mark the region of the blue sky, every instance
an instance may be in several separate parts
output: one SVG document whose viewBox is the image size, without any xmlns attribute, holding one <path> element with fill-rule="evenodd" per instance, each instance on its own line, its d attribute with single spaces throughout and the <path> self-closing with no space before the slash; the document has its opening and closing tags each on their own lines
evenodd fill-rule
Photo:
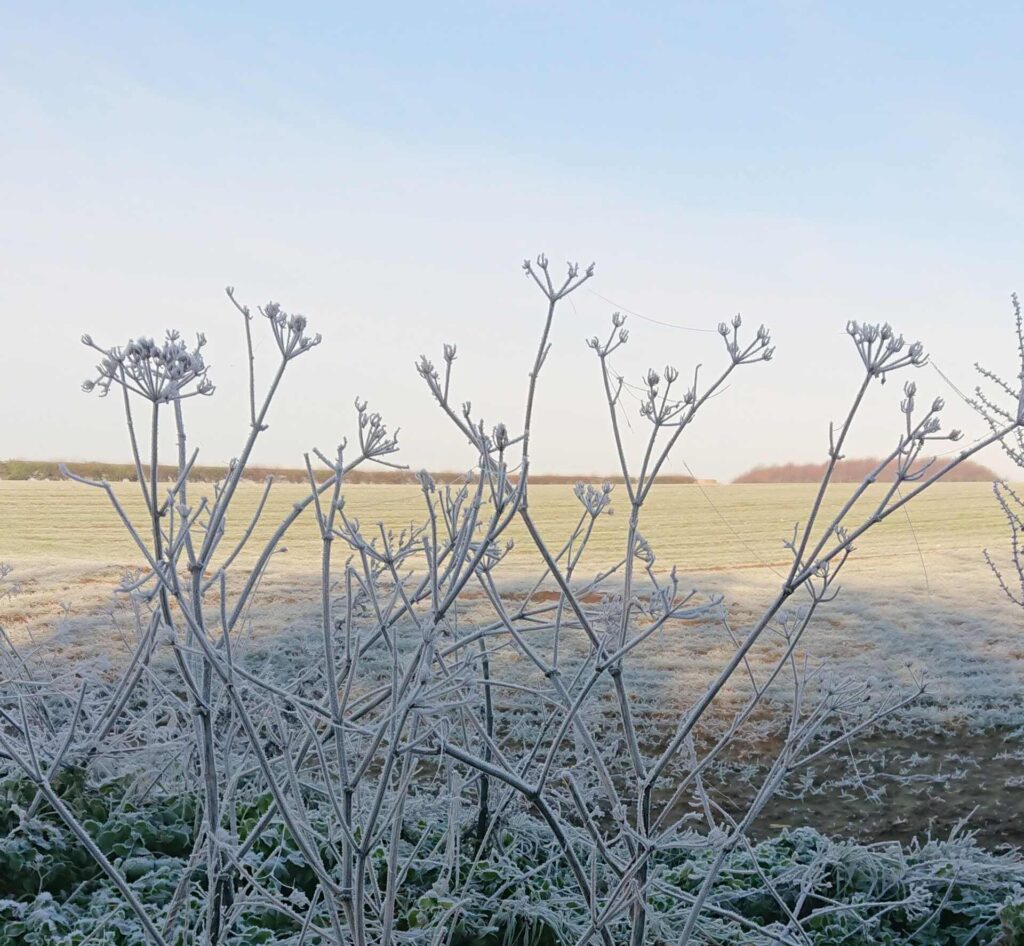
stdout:
<svg viewBox="0 0 1024 946">
<path fill-rule="evenodd" d="M 0 392 L 8 406 L 1 456 L 123 458 L 125 450 L 111 405 L 97 405 L 76 390 L 91 361 L 76 340 L 84 330 L 112 343 L 169 326 L 207 331 L 218 392 L 192 425 L 207 462 L 225 461 L 236 449 L 227 433 L 244 413 L 236 323 L 220 292 L 229 283 L 250 303 L 273 298 L 307 315 L 326 340 L 287 388 L 261 460 L 292 465 L 312 446 L 328 447 L 351 430 L 351 399 L 360 393 L 403 429 L 406 463 L 460 469 L 473 459 L 441 422 L 411 367 L 417 354 L 460 342 L 458 389 L 492 420 L 515 421 L 542 308 L 517 268 L 527 253 L 599 262 L 593 291 L 637 312 L 688 327 L 711 328 L 737 311 L 774 329 L 779 352 L 773 365 L 743 374 L 714 405 L 681 454 L 698 473 L 726 479 L 754 463 L 821 458 L 827 429 L 857 384 L 857 366 L 842 328 L 848 318 L 887 320 L 926 344 L 945 373 L 967 390 L 975 358 L 1012 372 L 1009 296 L 1021 280 L 1022 8 L 1008 4 L 779 3 L 672 4 L 207 5 L 175 4 L 10 5 L 0 12 L 0 99 L 6 128 L 0 155 L 0 275 L 10 313 Z M 586 291 L 560 317 L 545 385 L 535 464 L 540 470 L 614 470 L 593 358 L 581 340 L 606 325 L 612 305 Z M 717 363 L 716 336 L 635 321 L 619 370 L 634 378 L 649 365 Z M 853 452 L 878 453 L 896 434 L 897 385 L 869 403 Z M 918 376 L 924 390 L 956 398 L 936 372 Z M 973 433 L 981 428 L 951 403 L 951 420 Z"/>
</svg>

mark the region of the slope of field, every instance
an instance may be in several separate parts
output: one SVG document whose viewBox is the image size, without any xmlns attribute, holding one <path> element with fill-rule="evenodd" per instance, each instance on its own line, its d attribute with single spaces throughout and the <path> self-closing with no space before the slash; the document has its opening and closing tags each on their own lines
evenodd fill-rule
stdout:
<svg viewBox="0 0 1024 946">
<path fill-rule="evenodd" d="M 904 619 L 908 629 L 963 626 L 1015 634 L 1021 618 L 1002 598 L 981 553 L 987 547 L 1000 560 L 1010 545 L 1006 524 L 987 484 L 939 484 L 880 524 L 858 542 L 843 575 L 844 595 L 829 611 L 845 622 L 853 616 L 838 613 L 872 603 L 870 623 L 857 634 L 891 635 Z M 738 621 L 754 615 L 759 602 L 769 600 L 792 560 L 783 543 L 806 516 L 816 489 L 807 484 L 714 486 L 669 485 L 654 489 L 642 511 L 640 529 L 657 555 L 655 570 L 663 575 L 676 566 L 682 585 L 724 594 L 736 604 Z M 69 482 L 0 482 L 0 561 L 13 565 L 24 593 L 6 606 L 5 624 L 47 634 L 56 615 L 70 607 L 82 617 L 105 607 L 125 568 L 138 568 L 144 563 L 102 491 Z M 306 509 L 283 539 L 262 583 L 262 599 L 270 616 L 277 604 L 307 603 L 315 617 L 321 544 L 311 509 Z M 424 497 L 418 486 L 354 484 L 345 488 L 345 512 L 371 538 L 383 527 L 397 531 L 425 521 Z M 534 485 L 530 494 L 531 510 L 546 543 L 557 552 L 580 520 L 581 507 L 568 486 Z M 575 576 L 582 581 L 622 561 L 628 515 L 613 503 L 613 515 L 601 515 Z M 254 535 L 232 569 L 238 575 L 308 489 L 296 484 L 275 484 Z M 539 575 L 538 555 L 517 519 L 506 534 L 515 544 L 495 574 L 502 583 L 522 584 Z M 249 522 L 263 491 L 256 484 L 242 483 L 223 547 L 225 557 Z M 113 489 L 129 514 L 138 517 L 143 509 L 136 485 L 122 482 Z M 851 511 L 850 524 L 873 510 L 882 490 L 879 486 Z M 838 509 L 851 487 L 840 487 L 825 501 L 822 519 Z M 836 641 L 838 655 L 845 639 L 840 628 Z M 617 488 L 612 497 L 626 499 Z"/>
<path fill-rule="evenodd" d="M 785 567 L 789 557 L 781 542 L 792 534 L 793 524 L 806 518 L 815 490 L 806 484 L 702 486 L 691 484 L 656 487 L 641 514 L 641 532 L 657 552 L 659 567 L 677 566 L 683 573 L 754 567 Z M 26 564 L 29 560 L 72 561 L 122 565 L 139 564 L 139 558 L 103 492 L 69 482 L 0 482 L 0 560 Z M 880 525 L 858 544 L 856 559 L 882 568 L 896 562 L 920 572 L 920 555 L 957 552 L 978 556 L 984 547 L 1001 548 L 1005 542 L 1005 526 L 988 484 L 939 484 Z M 380 522 L 395 530 L 426 519 L 423 495 L 416 486 L 353 484 L 345 488 L 346 513 L 371 530 Z M 568 486 L 539 484 L 531 488 L 531 509 L 549 544 L 561 546 L 582 511 Z M 621 558 L 627 523 L 625 512 L 615 501 L 613 515 L 601 517 L 583 564 L 592 569 L 606 567 Z M 312 515 L 308 510 L 290 530 L 280 562 L 307 568 L 318 560 L 320 545 Z M 250 546 L 254 548 L 309 490 L 300 484 L 276 484 Z M 257 484 L 240 484 L 235 517 L 225 545 L 247 525 L 262 492 Z M 516 522 L 509 531 L 517 546 L 508 559 L 510 568 L 533 563 L 524 530 Z M 119 482 L 113 489 L 131 515 L 140 515 L 142 507 L 136 485 Z M 870 511 L 883 492 L 877 485 L 854 510 L 849 519 Z M 825 514 L 838 509 L 850 488 L 838 487 L 825 503 Z M 626 500 L 620 488 L 615 488 L 613 499 Z"/>
</svg>

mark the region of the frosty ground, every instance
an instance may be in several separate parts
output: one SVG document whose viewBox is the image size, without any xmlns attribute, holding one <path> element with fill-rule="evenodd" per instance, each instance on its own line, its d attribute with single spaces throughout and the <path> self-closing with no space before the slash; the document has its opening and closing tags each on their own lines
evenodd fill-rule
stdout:
<svg viewBox="0 0 1024 946">
<path fill-rule="evenodd" d="M 908 683 L 911 670 L 927 672 L 928 692 L 880 730 L 859 739 L 856 753 L 843 749 L 832 764 L 817 766 L 812 781 L 776 801 L 761 820 L 763 834 L 783 825 L 809 823 L 830 834 L 904 839 L 932 830 L 941 834 L 965 816 L 987 845 L 1024 844 L 1024 637 L 1021 614 L 1003 599 L 981 555 L 984 547 L 999 556 L 1009 541 L 987 484 L 938 485 L 902 516 L 887 522 L 858 549 L 844 571 L 842 595 L 818 613 L 802 648 L 811 662 L 824 662 L 854 677 Z M 1 607 L 0 619 L 14 640 L 71 673 L 110 672 L 126 657 L 133 632 L 129 614 L 111 593 L 124 568 L 138 565 L 112 512 L 97 493 L 66 483 L 0 483 L 0 559 L 15 566 L 20 592 Z M 772 597 L 787 559 L 781 542 L 807 508 L 813 489 L 808 486 L 672 486 L 655 490 L 640 529 L 658 553 L 657 571 L 678 567 L 683 585 L 723 596 L 731 627 L 745 627 Z M 319 657 L 317 536 L 305 517 L 297 522 L 266 578 L 248 630 L 246 660 L 283 680 Z M 706 621 L 655 637 L 625 679 L 639 716 L 652 720 L 644 738 L 661 740 L 733 650 L 732 643 L 718 622 Z M 399 528 L 422 517 L 422 500 L 415 486 L 354 486 L 345 490 L 348 514 Z M 741 800 L 772 737 L 787 695 L 782 690 L 719 774 L 723 792 Z M 532 486 L 531 507 L 553 545 L 567 534 L 579 511 L 567 486 Z M 603 522 L 579 571 L 582 581 L 620 557 L 625 521 L 613 517 Z M 518 547 L 500 568 L 501 589 L 524 594 L 538 574 Z M 275 485 L 265 519 L 268 529 L 303 494 L 302 486 Z M 507 679 L 528 679 L 531 671 L 509 651 L 497 651 L 495 669 Z M 509 690 L 500 709 L 507 719 L 529 719 L 529 700 Z M 779 641 L 768 639 L 753 653 L 755 673 L 780 653 Z M 254 506 L 260 487 L 245 483 L 243 500 Z M 131 502 L 134 486 L 120 483 L 117 492 Z M 469 599 L 464 607 L 486 609 L 482 596 Z M 719 711 L 723 713 L 738 696 L 726 694 Z"/>
</svg>

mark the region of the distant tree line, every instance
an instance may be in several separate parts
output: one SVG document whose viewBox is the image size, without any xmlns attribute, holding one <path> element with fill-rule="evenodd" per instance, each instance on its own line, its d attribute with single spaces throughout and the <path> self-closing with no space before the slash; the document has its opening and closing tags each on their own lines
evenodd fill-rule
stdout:
<svg viewBox="0 0 1024 946">
<path fill-rule="evenodd" d="M 798 483 L 819 483 L 826 469 L 826 463 L 812 463 L 800 464 L 788 463 L 784 464 L 757 466 L 735 478 L 733 482 L 739 484 Z M 831 479 L 836 482 L 860 482 L 882 463 L 878 458 L 841 459 L 836 465 Z M 990 482 L 999 479 L 993 471 L 980 463 L 967 460 L 952 469 L 943 479 L 948 482 Z M 879 479 L 891 479 L 895 468 L 891 461 L 882 471 Z M 928 461 L 921 461 L 919 467 Z"/>
<path fill-rule="evenodd" d="M 824 472 L 824 463 L 758 465 L 731 481 L 738 484 L 805 483 L 819 482 Z M 59 468 L 63 461 L 12 460 L 0 461 L 0 481 L 62 480 Z M 75 471 L 90 478 L 111 481 L 135 481 L 136 473 L 133 464 L 84 461 L 71 464 Z M 418 482 L 417 473 L 411 470 L 354 470 L 346 477 L 350 484 L 414 484 Z M 835 482 L 859 482 L 881 463 L 877 458 L 857 458 L 838 461 L 834 476 Z M 248 466 L 243 479 L 261 482 L 269 476 L 280 482 L 303 483 L 307 481 L 305 470 L 292 468 Z M 531 482 L 539 484 L 571 484 L 581 481 L 589 483 L 610 482 L 621 486 L 622 477 L 591 474 L 543 474 L 531 473 Z M 943 478 L 948 482 L 991 482 L 999 478 L 985 465 L 971 461 L 965 461 Z M 227 466 L 194 467 L 194 479 L 200 482 L 218 482 L 227 474 Z M 690 475 L 662 475 L 658 481 L 665 484 L 691 484 L 696 481 Z M 454 482 L 465 478 L 463 473 L 440 471 L 431 474 L 438 482 Z M 160 465 L 158 473 L 161 480 L 174 481 L 176 467 Z M 887 466 L 883 473 L 887 478 L 893 471 Z M 700 480 L 705 484 L 715 480 Z"/>
<path fill-rule="evenodd" d="M 45 461 L 13 459 L 0 462 L 0 481 L 61 480 L 60 465 L 67 461 Z M 137 480 L 134 464 L 91 461 L 66 462 L 77 474 L 95 480 L 106 480 L 112 482 Z M 353 470 L 346 475 L 346 482 L 353 484 L 415 484 L 419 482 L 416 470 L 376 469 L 372 470 Z M 265 467 L 250 465 L 245 468 L 244 479 L 261 483 L 269 476 L 280 482 L 308 483 L 306 470 L 295 468 Z M 603 476 L 595 474 L 540 474 L 531 472 L 530 481 L 536 484 L 573 484 L 577 482 L 622 484 L 622 476 Z M 210 483 L 222 480 L 228 472 L 227 466 L 194 466 L 191 477 L 194 481 Z M 455 482 L 465 479 L 464 473 L 443 471 L 431 473 L 437 482 Z M 159 479 L 174 482 L 178 472 L 177 466 L 159 465 Z M 663 483 L 684 484 L 694 483 L 694 479 L 687 475 L 666 475 L 659 478 Z M 148 476 L 148 467 L 143 466 L 144 475 Z M 517 477 L 513 474 L 509 480 L 515 482 Z"/>
</svg>

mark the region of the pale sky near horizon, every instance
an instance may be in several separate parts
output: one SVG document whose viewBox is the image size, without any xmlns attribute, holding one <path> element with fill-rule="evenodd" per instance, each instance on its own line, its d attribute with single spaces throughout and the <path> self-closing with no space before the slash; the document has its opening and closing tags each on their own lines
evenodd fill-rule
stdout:
<svg viewBox="0 0 1024 946">
<path fill-rule="evenodd" d="M 724 361 L 714 326 L 739 310 L 752 328 L 767 323 L 778 347 L 773 363 L 742 370 L 689 433 L 669 471 L 726 479 L 755 464 L 824 459 L 829 421 L 838 419 L 859 383 L 859 362 L 843 330 L 847 319 L 886 320 L 927 347 L 939 368 L 965 392 L 974 388 L 973 361 L 1015 375 L 1011 291 L 1024 291 L 1021 169 L 1024 7 L 1008 3 L 765 3 L 181 4 L 101 3 L 0 6 L 0 200 L 0 278 L 5 308 L 0 380 L 4 417 L 0 457 L 122 460 L 129 455 L 116 404 L 79 392 L 94 360 L 77 340 L 84 331 L 111 345 L 168 328 L 206 332 L 216 396 L 191 406 L 190 429 L 203 463 L 222 463 L 235 454 L 245 433 L 244 363 L 238 317 L 222 294 L 228 283 L 251 305 L 271 299 L 306 315 L 325 343 L 293 366 L 255 461 L 297 467 L 304 452 L 354 434 L 352 400 L 359 394 L 402 431 L 402 463 L 435 469 L 467 469 L 475 459 L 430 400 L 413 366 L 423 351 L 439 362 L 442 341 L 460 345 L 453 394 L 516 429 L 544 303 L 519 269 L 524 255 L 597 262 L 597 275 L 559 314 L 539 394 L 533 469 L 543 472 L 610 472 L 616 468 L 595 356 L 584 345 L 618 306 L 701 333 L 630 318 L 631 340 L 615 364 L 635 384 L 648 366 L 712 370 Z M 900 382 L 875 390 L 847 452 L 854 457 L 888 450 L 899 430 Z M 915 374 L 923 395 L 947 397 L 950 422 L 975 437 L 984 431 L 936 371 Z M 992 451 L 979 459 L 1012 476 L 1009 463 Z M 645 428 L 630 405 L 633 434 Z"/>
</svg>

